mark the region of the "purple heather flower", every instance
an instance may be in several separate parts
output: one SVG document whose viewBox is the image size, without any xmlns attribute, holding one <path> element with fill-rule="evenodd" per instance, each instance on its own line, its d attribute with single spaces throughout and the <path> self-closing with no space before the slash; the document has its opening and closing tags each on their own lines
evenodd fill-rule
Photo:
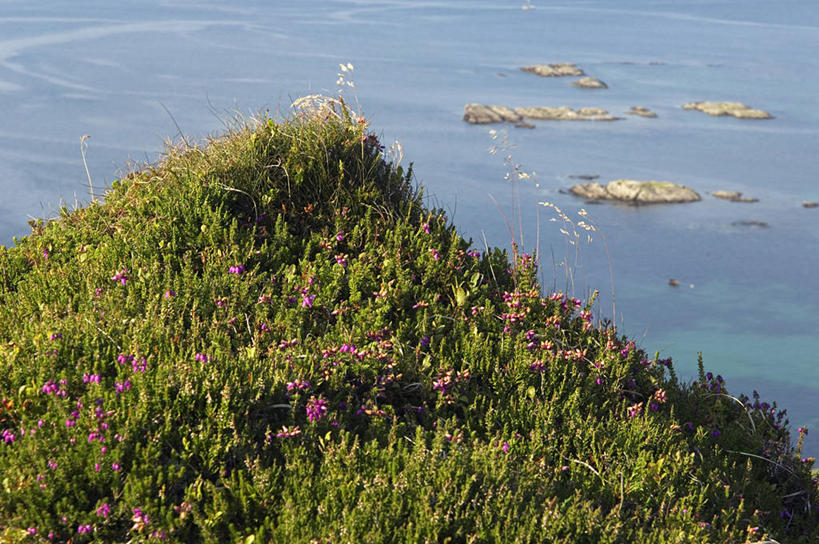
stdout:
<svg viewBox="0 0 819 544">
<path fill-rule="evenodd" d="M 140 373 L 145 372 L 147 366 L 147 362 L 144 357 L 139 360 L 132 360 L 131 364 L 133 373 Z"/>
<path fill-rule="evenodd" d="M 346 255 L 344 254 L 340 254 L 342 255 L 336 255 L 335 257 L 336 263 L 344 268 L 346 268 L 348 264 L 346 259 Z"/>
<path fill-rule="evenodd" d="M 718 437 L 722 434 L 721 433 L 718 429 L 713 429 L 710 434 L 714 437 Z"/>
<path fill-rule="evenodd" d="M 421 226 L 425 233 L 429 234 L 430 232 L 428 223 L 423 223 Z"/>
<path fill-rule="evenodd" d="M 437 250 L 431 248 L 430 250 L 429 248 L 429 252 L 433 257 L 435 261 L 439 260 L 439 254 Z"/>
<path fill-rule="evenodd" d="M 27 529 L 27 532 L 31 535 L 36 535 L 37 533 L 37 529 L 33 527 L 31 527 Z"/>
<path fill-rule="evenodd" d="M 240 274 L 244 273 L 246 269 L 244 265 L 238 265 L 236 266 L 231 266 L 229 269 L 229 273 L 232 274 Z"/>
<path fill-rule="evenodd" d="M 207 363 L 210 359 L 211 358 L 207 355 L 202 353 L 196 353 L 195 358 L 197 362 Z"/>
<path fill-rule="evenodd" d="M 52 342 L 58 339 L 62 339 L 63 337 L 61 333 L 55 333 L 50 335 L 50 341 L 52 341 Z"/>
<path fill-rule="evenodd" d="M 125 382 L 116 382 L 115 387 L 117 394 L 119 394 L 131 388 L 131 384 L 130 380 L 126 380 Z"/>
<path fill-rule="evenodd" d="M 4 442 L 7 443 L 14 443 L 15 441 L 15 434 L 7 429 L 4 429 L 1 436 L 2 436 Z"/>
<path fill-rule="evenodd" d="M 118 472 L 120 469 L 121 468 L 119 464 L 115 462 L 113 463 L 112 463 L 111 467 L 113 471 Z"/>
<path fill-rule="evenodd" d="M 167 290 L 164 294 L 164 298 L 167 299 L 174 297 L 176 294 L 174 290 Z"/>
<path fill-rule="evenodd" d="M 428 348 L 430 344 L 430 338 L 429 336 L 425 336 L 420 340 L 420 344 L 425 348 Z"/>
<path fill-rule="evenodd" d="M 109 503 L 105 503 L 99 507 L 96 511 L 96 515 L 103 517 L 108 517 L 108 516 L 110 512 L 110 506 L 107 504 Z"/>
<path fill-rule="evenodd" d="M 509 446 L 508 442 L 504 441 L 502 444 L 501 448 L 503 452 L 503 453 L 507 454 L 509 450 Z"/>
<path fill-rule="evenodd" d="M 303 298 L 302 303 L 302 307 L 312 307 L 313 302 L 316 297 L 316 295 L 304 295 Z"/>
<path fill-rule="evenodd" d="M 308 402 L 306 408 L 307 417 L 310 422 L 314 422 L 319 420 L 327 414 L 327 402 L 325 398 L 312 396 Z"/>
<path fill-rule="evenodd" d="M 84 534 L 86 533 L 91 532 L 92 528 L 91 525 L 80 525 L 77 530 L 79 534 Z"/>
<path fill-rule="evenodd" d="M 345 235 L 344 231 L 339 231 L 336 235 L 336 240 L 339 241 L 339 242 L 344 240 L 345 239 Z"/>
<path fill-rule="evenodd" d="M 129 278 L 127 269 L 123 269 L 109 279 L 112 281 L 119 281 L 122 285 L 126 285 Z"/>
</svg>

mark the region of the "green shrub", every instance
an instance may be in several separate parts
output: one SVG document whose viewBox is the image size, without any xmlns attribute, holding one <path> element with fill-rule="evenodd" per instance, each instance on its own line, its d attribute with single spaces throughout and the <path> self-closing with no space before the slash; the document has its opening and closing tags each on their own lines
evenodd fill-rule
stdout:
<svg viewBox="0 0 819 544">
<path fill-rule="evenodd" d="M 170 148 L 161 163 L 115 182 L 104 200 L 34 225 L 32 234 L 0 252 L 0 474 L 0 540 L 4 541 L 483 542 L 742 542 L 770 536 L 791 541 L 816 541 L 818 493 L 811 460 L 800 460 L 781 412 L 757 399 L 729 396 L 723 379 L 704 372 L 696 383 L 680 384 L 669 361 L 650 356 L 591 315 L 592 304 L 557 294 L 542 297 L 531 256 L 476 252 L 439 211 L 426 208 L 410 171 L 386 162 L 377 139 L 339 103 L 330 101 L 279 123 L 265 119 L 199 147 Z"/>
</svg>

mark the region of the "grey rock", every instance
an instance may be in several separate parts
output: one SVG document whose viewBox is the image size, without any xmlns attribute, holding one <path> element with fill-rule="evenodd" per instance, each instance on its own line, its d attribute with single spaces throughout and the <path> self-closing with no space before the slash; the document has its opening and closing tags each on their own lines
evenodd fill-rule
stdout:
<svg viewBox="0 0 819 544">
<path fill-rule="evenodd" d="M 483 124 L 509 122 L 514 123 L 518 123 L 523 121 L 522 117 L 510 108 L 503 106 L 476 104 L 469 104 L 465 106 L 465 112 L 463 118 L 464 121 L 474 124 Z"/>
<path fill-rule="evenodd" d="M 580 79 L 571 83 L 571 85 L 577 87 L 581 88 L 596 89 L 605 89 L 609 87 L 599 79 L 587 76 Z"/>
<path fill-rule="evenodd" d="M 591 120 L 604 121 L 612 121 L 618 119 L 612 116 L 604 109 L 588 107 L 575 110 L 566 106 L 556 107 L 550 107 L 540 106 L 538 107 L 523 107 L 515 108 L 515 113 L 522 117 L 531 119 L 544 120 L 576 120 L 587 121 Z"/>
<path fill-rule="evenodd" d="M 810 201 L 803 201 L 801 205 L 805 208 L 815 208 L 819 207 L 819 203 Z"/>
<path fill-rule="evenodd" d="M 733 226 L 741 226 L 761 228 L 768 228 L 769 224 L 767 222 L 756 220 L 741 220 L 739 221 L 735 221 L 730 224 Z"/>
<path fill-rule="evenodd" d="M 604 186 L 596 182 L 592 182 L 575 185 L 570 190 L 571 194 L 592 200 L 608 200 L 626 202 L 638 204 L 665 203 L 678 203 L 698 201 L 702 198 L 694 191 L 684 186 L 665 181 L 640 181 L 623 179 L 613 181 Z"/>
<path fill-rule="evenodd" d="M 536 65 L 521 67 L 522 71 L 535 74 L 544 77 L 584 76 L 583 70 L 579 68 L 572 63 L 553 63 L 555 64 L 541 65 Z"/>
<path fill-rule="evenodd" d="M 716 198 L 727 200 L 734 202 L 749 203 L 753 203 L 760 201 L 756 198 L 750 197 L 743 197 L 741 192 L 731 191 L 720 190 L 710 193 Z"/>
<path fill-rule="evenodd" d="M 596 175 L 590 175 L 583 174 L 579 175 L 569 175 L 568 177 L 571 179 L 577 179 L 587 181 L 591 181 L 599 178 L 601 176 L 594 174 Z"/>
<path fill-rule="evenodd" d="M 625 114 L 631 115 L 635 115 L 644 117 L 649 118 L 656 118 L 657 114 L 649 109 L 645 107 L 639 106 L 634 106 Z"/>
<path fill-rule="evenodd" d="M 757 109 L 753 109 L 746 105 L 738 102 L 693 102 L 682 106 L 687 110 L 697 110 L 713 116 L 732 116 L 736 118 L 749 119 L 770 119 L 774 117 L 765 111 Z"/>
</svg>

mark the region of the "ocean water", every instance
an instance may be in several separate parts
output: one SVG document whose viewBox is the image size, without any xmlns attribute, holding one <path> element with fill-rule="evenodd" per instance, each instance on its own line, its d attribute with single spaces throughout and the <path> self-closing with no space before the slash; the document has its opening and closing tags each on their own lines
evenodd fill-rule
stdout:
<svg viewBox="0 0 819 544">
<path fill-rule="evenodd" d="M 522 10 L 523 1 L 326 0 L 280 3 L 255 1 L 232 7 L 212 0 L 160 0 L 135 2 L 0 1 L 0 245 L 26 234 L 29 217 L 53 217 L 59 206 L 88 202 L 88 185 L 80 151 L 81 136 L 88 134 L 88 167 L 98 192 L 136 163 L 155 161 L 166 138 L 203 138 L 220 132 L 231 117 L 265 110 L 286 112 L 294 98 L 312 93 L 335 94 L 339 63 L 353 63 L 345 96 L 355 101 L 387 144 L 399 139 L 431 203 L 441 207 L 475 244 L 508 247 L 513 235 L 529 252 L 539 248 L 543 285 L 584 297 L 599 288 L 598 316 L 611 318 L 650 352 L 673 357 L 680 375 L 693 379 L 699 350 L 708 369 L 725 376 L 731 393 L 757 391 L 788 409 L 792 425 L 811 428 L 803 454 L 819 456 L 819 209 L 803 209 L 801 201 L 819 201 L 819 180 L 815 169 L 819 148 L 819 9 L 807 2 L 618 0 L 533 1 L 534 9 Z M 655 120 L 631 117 L 612 123 L 537 123 L 534 130 L 470 125 L 461 120 L 464 105 L 473 102 L 509 105 L 598 106 L 620 116 L 632 106 L 647 106 L 659 115 Z M 599 175 L 602 182 L 620 178 L 676 181 L 697 190 L 704 198 L 699 203 L 663 206 L 590 205 L 565 193 L 576 175 Z M 610 86 L 605 91 L 571 88 L 568 78 L 541 78 L 519 71 L 521 65 L 571 61 Z M 776 119 L 763 121 L 716 118 L 680 108 L 683 103 L 701 100 L 735 100 L 771 112 Z M 577 223 L 583 207 L 598 229 L 572 247 L 561 230 L 574 231 L 537 202 L 552 202 Z M 713 199 L 708 193 L 719 189 L 736 190 L 760 200 L 746 205 Z M 533 177 L 514 185 L 505 180 L 505 155 Z M 505 132 L 508 148 L 489 154 L 490 128 Z M 765 221 L 769 228 L 735 225 L 741 221 Z M 503 215 L 514 225 L 510 235 Z"/>
</svg>

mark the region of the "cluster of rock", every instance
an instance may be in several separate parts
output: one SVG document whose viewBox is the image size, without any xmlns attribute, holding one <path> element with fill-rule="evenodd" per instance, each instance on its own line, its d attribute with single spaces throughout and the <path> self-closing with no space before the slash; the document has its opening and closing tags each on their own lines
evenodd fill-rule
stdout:
<svg viewBox="0 0 819 544">
<path fill-rule="evenodd" d="M 600 121 L 614 121 L 620 118 L 610 115 L 605 109 L 589 107 L 574 109 L 565 106 L 557 107 L 521 107 L 513 109 L 505 106 L 477 104 L 469 104 L 465 106 L 464 121 L 474 124 L 502 123 L 506 122 L 526 126 L 532 126 L 525 123 L 524 119 L 549 120 Z"/>
<path fill-rule="evenodd" d="M 577 87 L 581 88 L 598 89 L 605 89 L 609 87 L 606 84 L 600 80 L 596 78 L 590 77 L 584 77 L 580 79 L 571 83 L 571 85 Z"/>
<path fill-rule="evenodd" d="M 727 200 L 734 202 L 751 203 L 758 202 L 758 198 L 747 197 L 743 197 L 741 192 L 720 190 L 710 193 L 716 198 Z"/>
<path fill-rule="evenodd" d="M 713 116 L 730 116 L 743 119 L 770 119 L 774 117 L 767 112 L 759 109 L 753 109 L 746 105 L 739 102 L 695 102 L 682 105 L 685 110 L 697 110 Z"/>
<path fill-rule="evenodd" d="M 610 182 L 604 186 L 596 182 L 591 182 L 575 185 L 569 190 L 574 195 L 594 201 L 601 200 L 617 201 L 638 204 L 669 203 L 680 203 L 697 201 L 701 200 L 701 196 L 690 188 L 667 181 L 641 181 L 622 179 Z"/>
</svg>

